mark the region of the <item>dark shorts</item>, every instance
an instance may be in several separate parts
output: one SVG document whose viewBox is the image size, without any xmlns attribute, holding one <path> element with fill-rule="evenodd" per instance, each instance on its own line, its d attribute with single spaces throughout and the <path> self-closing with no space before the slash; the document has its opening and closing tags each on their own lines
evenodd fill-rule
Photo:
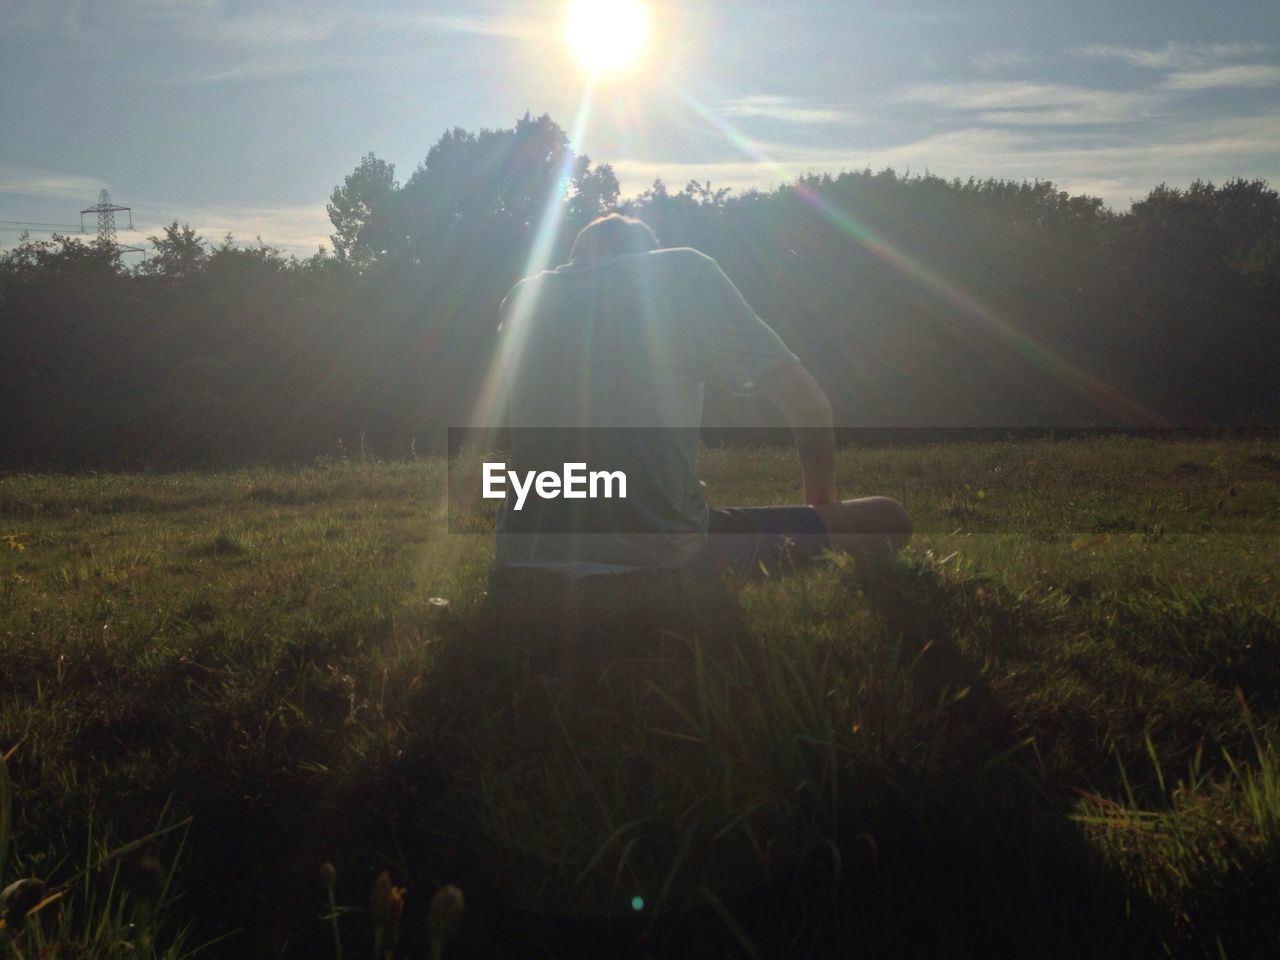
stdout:
<svg viewBox="0 0 1280 960">
<path fill-rule="evenodd" d="M 764 572 L 773 573 L 811 561 L 829 546 L 828 536 L 816 510 L 808 506 L 776 506 L 771 507 L 711 508 L 709 534 L 706 543 L 690 563 L 690 567 L 721 574 L 731 570 L 743 575 L 759 575 Z"/>
</svg>

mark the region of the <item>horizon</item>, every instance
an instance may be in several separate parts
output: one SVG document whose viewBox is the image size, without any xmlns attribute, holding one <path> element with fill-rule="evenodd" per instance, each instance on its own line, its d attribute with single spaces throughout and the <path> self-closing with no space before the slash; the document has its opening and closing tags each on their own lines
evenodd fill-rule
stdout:
<svg viewBox="0 0 1280 960">
<path fill-rule="evenodd" d="M 1229 15 L 1189 3 L 1029 13 L 1005 0 L 958 11 L 938 3 L 896 12 L 810 0 L 779 11 L 764 3 L 734 4 L 649 2 L 649 30 L 635 62 L 593 78 L 564 38 L 567 3 L 445 3 L 429 14 L 399 1 L 352 13 L 333 3 L 254 5 L 226 0 L 125 0 L 98 4 L 20 2 L 0 32 L 6 127 L 16 132 L 0 161 L 0 220 L 74 224 L 103 188 L 132 211 L 136 230 L 118 229 L 120 243 L 141 245 L 175 219 L 215 244 L 229 231 L 241 245 L 261 241 L 302 257 L 331 246 L 328 196 L 368 151 L 393 165 L 402 184 L 444 131 L 508 128 L 522 114 L 547 114 L 569 133 L 572 149 L 616 170 L 625 200 L 660 179 L 676 191 L 692 178 L 719 188 L 770 190 L 806 174 L 892 168 L 899 173 L 1052 182 L 1062 191 L 1097 196 L 1119 213 L 1161 183 L 1183 188 L 1195 180 L 1280 179 L 1280 23 L 1262 2 L 1236 4 Z M 0 246 L 13 247 L 21 233 L 6 228 Z"/>
</svg>

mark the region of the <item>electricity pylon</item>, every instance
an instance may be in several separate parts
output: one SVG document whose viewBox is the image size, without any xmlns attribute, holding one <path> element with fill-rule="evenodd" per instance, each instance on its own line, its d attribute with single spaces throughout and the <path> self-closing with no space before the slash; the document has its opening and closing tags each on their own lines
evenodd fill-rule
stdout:
<svg viewBox="0 0 1280 960">
<path fill-rule="evenodd" d="M 129 213 L 128 229 L 133 230 L 131 208 L 112 203 L 108 192 L 105 188 L 100 191 L 98 203 L 81 211 L 81 228 L 84 229 L 84 214 L 96 212 L 98 221 L 98 242 L 114 245 L 121 252 L 145 252 L 142 248 L 131 246 L 120 246 L 116 239 L 115 212 L 122 211 Z"/>
</svg>

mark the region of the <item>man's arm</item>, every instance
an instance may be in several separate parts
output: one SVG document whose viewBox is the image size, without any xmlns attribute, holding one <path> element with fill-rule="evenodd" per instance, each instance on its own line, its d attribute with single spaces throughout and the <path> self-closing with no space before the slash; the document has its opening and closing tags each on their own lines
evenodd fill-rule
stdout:
<svg viewBox="0 0 1280 960">
<path fill-rule="evenodd" d="M 836 500 L 834 477 L 834 443 L 831 406 L 823 390 L 799 361 L 772 368 L 758 378 L 758 387 L 763 394 L 783 411 L 792 430 L 803 473 L 805 502 L 811 505 L 831 504 Z"/>
</svg>

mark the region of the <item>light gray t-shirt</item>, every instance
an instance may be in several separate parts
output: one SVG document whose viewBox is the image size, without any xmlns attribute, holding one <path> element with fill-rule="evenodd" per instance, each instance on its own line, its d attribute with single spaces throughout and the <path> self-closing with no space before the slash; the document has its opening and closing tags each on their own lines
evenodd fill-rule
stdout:
<svg viewBox="0 0 1280 960">
<path fill-rule="evenodd" d="M 711 383 L 734 392 L 750 392 L 758 376 L 797 358 L 748 304 L 713 259 L 688 247 L 578 260 L 520 281 L 503 301 L 499 369 L 507 399 L 507 423 L 512 428 L 509 467 L 560 469 L 562 456 L 580 457 L 585 443 L 596 460 L 587 467 L 626 467 L 628 500 L 602 521 L 591 500 L 540 501 L 531 495 L 515 513 L 510 492 L 498 518 L 497 559 L 501 564 L 551 567 L 572 575 L 680 565 L 691 559 L 705 540 L 709 513 L 695 471 L 704 384 Z"/>
</svg>

